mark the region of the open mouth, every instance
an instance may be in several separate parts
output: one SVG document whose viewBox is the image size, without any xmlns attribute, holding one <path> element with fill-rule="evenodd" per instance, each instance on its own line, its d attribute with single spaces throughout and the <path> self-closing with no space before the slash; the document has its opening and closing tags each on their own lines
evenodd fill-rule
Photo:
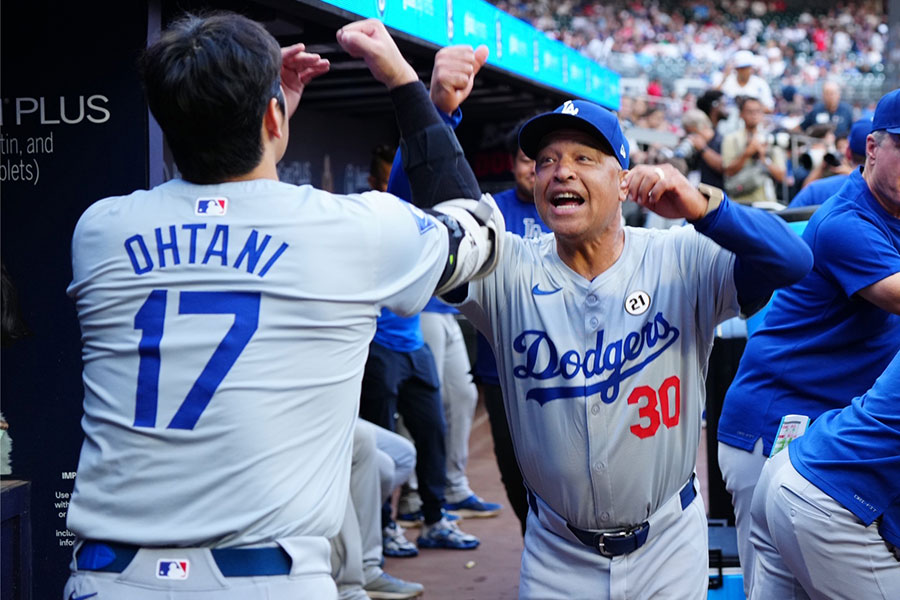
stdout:
<svg viewBox="0 0 900 600">
<path fill-rule="evenodd" d="M 575 193 L 565 192 L 566 193 L 555 194 L 550 200 L 550 202 L 553 206 L 558 208 L 563 207 L 572 207 L 581 205 L 584 203 L 584 199 Z"/>
</svg>

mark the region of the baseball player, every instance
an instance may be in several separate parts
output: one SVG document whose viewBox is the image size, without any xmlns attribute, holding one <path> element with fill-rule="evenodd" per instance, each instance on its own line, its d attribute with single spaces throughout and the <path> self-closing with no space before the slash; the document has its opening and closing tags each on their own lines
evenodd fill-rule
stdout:
<svg viewBox="0 0 900 600">
<path fill-rule="evenodd" d="M 98 201 L 81 216 L 72 239 L 73 279 L 68 292 L 75 302 L 83 337 L 85 437 L 67 523 L 77 537 L 65 598 L 163 599 L 335 599 L 328 539 L 337 533 L 347 505 L 352 440 L 366 350 L 382 306 L 406 314 L 420 310 L 430 296 L 490 271 L 500 241 L 490 229 L 493 217 L 491 200 L 476 201 L 479 189 L 451 130 L 442 123 L 418 78 L 377 19 L 348 24 L 337 33 L 337 40 L 352 56 L 365 60 L 376 79 L 389 88 L 406 148 L 414 196 L 428 202 L 459 198 L 437 204 L 431 216 L 383 192 L 344 196 L 278 182 L 276 166 L 288 141 L 288 122 L 308 81 L 328 69 L 328 62 L 296 45 L 282 51 L 261 25 L 230 12 L 201 18 L 189 15 L 173 24 L 147 50 L 140 63 L 149 105 L 166 136 L 182 177 L 148 190 Z M 452 232 L 440 220 L 454 214 Z"/>
<path fill-rule="evenodd" d="M 396 578 L 383 570 L 384 559 L 382 551 L 381 518 L 381 506 L 392 490 L 391 485 L 395 476 L 395 459 L 381 450 L 379 443 L 388 447 L 401 449 L 401 455 L 395 458 L 412 465 L 415 460 L 415 449 L 405 438 L 358 417 L 354 430 L 348 507 L 338 536 L 332 539 L 332 562 L 333 576 L 338 587 L 338 600 L 364 600 L 371 598 L 402 600 L 419 596 L 424 589 L 421 584 Z"/>
<path fill-rule="evenodd" d="M 443 296 L 461 303 L 461 311 L 489 338 L 494 349 L 515 450 L 531 498 L 520 577 L 521 598 L 704 598 L 708 582 L 706 517 L 693 472 L 700 433 L 706 361 L 717 322 L 763 305 L 773 289 L 801 278 L 811 266 L 809 249 L 776 216 L 730 203 L 718 189 L 693 186 L 671 166 L 639 166 L 628 172 L 628 146 L 614 114 L 587 101 L 570 101 L 525 123 L 518 138 L 523 152 L 536 160 L 534 198 L 542 219 L 553 232 L 530 241 L 506 232 L 495 271 L 486 277 Z M 628 196 L 663 216 L 688 218 L 695 227 L 658 231 L 623 227 L 620 206 Z"/>
<path fill-rule="evenodd" d="M 900 356 L 899 352 L 869 391 L 852 401 L 849 406 L 824 413 L 812 424 L 810 430 L 765 464 L 752 503 L 751 539 L 756 550 L 750 598 L 756 600 L 863 598 L 868 600 L 896 598 L 900 589 L 900 405 L 897 391 L 900 387 Z"/>
<path fill-rule="evenodd" d="M 718 457 L 725 484 L 732 497 L 745 590 L 749 590 L 752 581 L 753 547 L 749 542 L 750 506 L 759 474 L 771 450 L 781 418 L 787 414 L 802 414 L 814 419 L 827 410 L 845 407 L 850 399 L 869 389 L 900 347 L 900 143 L 900 88 L 885 95 L 878 103 L 866 143 L 864 168 L 853 172 L 838 193 L 815 211 L 802 235 L 815 256 L 815 267 L 806 278 L 775 296 L 762 325 L 749 339 L 736 374 L 724 400 L 718 430 Z"/>
<path fill-rule="evenodd" d="M 472 369 L 489 415 L 495 455 L 502 480 L 510 503 L 520 522 L 522 534 L 525 530 L 528 508 L 528 504 L 520 470 L 516 461 L 505 413 L 496 364 L 490 344 L 482 334 L 478 333 L 476 339 L 476 359 Z M 504 216 L 506 230 L 526 238 L 535 238 L 549 231 L 537 212 L 533 199 L 534 175 L 534 161 L 525 155 L 518 146 L 518 132 L 523 120 L 507 135 L 507 145 L 513 165 L 514 187 L 493 195 L 493 199 Z M 448 78 L 453 76 L 454 69 L 438 70 L 438 58 L 432 80 L 431 95 L 442 115 L 447 114 L 451 124 L 456 127 L 462 119 L 458 96 L 449 94 L 437 101 L 435 89 L 454 90 Z M 400 197 L 408 197 L 398 154 L 392 172 L 394 179 L 392 191 Z M 474 510 L 469 509 L 462 515 L 469 517 L 496 513 L 492 506 L 476 497 Z M 468 47 L 456 46 L 442 49 L 437 55 L 458 60 Z M 449 505 L 447 510 L 458 510 L 459 506 Z M 426 308 L 437 303 L 448 306 L 434 299 Z M 448 464 L 451 453 L 448 449 Z"/>
<path fill-rule="evenodd" d="M 473 381 L 468 353 L 457 318 L 458 310 L 434 297 L 410 326 L 422 333 L 417 333 L 428 347 L 433 357 L 439 383 L 445 426 L 444 444 L 446 452 L 446 484 L 443 491 L 445 500 L 444 509 L 456 515 L 468 518 L 492 517 L 497 515 L 502 507 L 496 503 L 485 501 L 472 490 L 466 473 L 469 441 L 477 400 L 477 390 Z M 473 50 L 470 46 L 456 45 L 440 49 L 436 55 L 430 85 L 430 97 L 446 122 L 455 128 L 462 118 L 456 81 L 472 82 L 483 61 L 487 60 L 488 50 L 485 45 Z M 422 501 L 418 489 L 418 480 L 414 475 L 399 498 L 398 512 L 401 519 L 417 515 L 422 509 Z M 405 200 L 410 198 L 408 182 L 396 154 L 390 171 L 394 193 Z M 499 196 L 494 200 L 501 206 Z"/>
<path fill-rule="evenodd" d="M 508 499 L 520 523 L 521 532 L 524 536 L 527 521 L 528 503 L 520 469 L 517 463 L 507 420 L 496 362 L 491 345 L 482 333 L 478 333 L 476 340 L 476 359 L 473 365 L 473 374 L 483 398 L 489 416 L 496 460 Z M 497 193 L 493 197 L 504 216 L 507 230 L 528 239 L 535 238 L 550 232 L 538 213 L 533 200 L 534 178 L 534 161 L 523 153 L 518 144 L 518 132 L 524 121 L 515 126 L 507 137 L 507 147 L 513 166 L 514 187 Z"/>
</svg>

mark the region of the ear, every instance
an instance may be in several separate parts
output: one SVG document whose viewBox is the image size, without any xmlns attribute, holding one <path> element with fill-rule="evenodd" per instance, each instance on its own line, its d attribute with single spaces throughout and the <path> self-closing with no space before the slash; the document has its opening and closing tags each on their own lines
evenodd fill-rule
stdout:
<svg viewBox="0 0 900 600">
<path fill-rule="evenodd" d="M 867 162 L 875 160 L 876 149 L 878 145 L 874 137 L 870 133 L 866 140 L 866 156 Z"/>
<path fill-rule="evenodd" d="M 285 117 L 278 103 L 277 99 L 273 97 L 270 99 L 264 114 L 263 125 L 264 131 L 269 138 L 275 138 L 280 139 L 284 136 L 283 128 Z"/>
<path fill-rule="evenodd" d="M 618 183 L 617 187 L 618 193 L 618 199 L 620 203 L 624 203 L 627 198 L 628 192 L 627 188 L 623 188 L 621 184 L 629 172 L 627 169 L 619 170 L 618 179 Z"/>
</svg>

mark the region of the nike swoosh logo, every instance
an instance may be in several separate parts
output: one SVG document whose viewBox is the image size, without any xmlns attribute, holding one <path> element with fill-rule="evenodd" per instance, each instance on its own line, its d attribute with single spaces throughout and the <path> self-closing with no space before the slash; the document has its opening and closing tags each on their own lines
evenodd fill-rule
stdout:
<svg viewBox="0 0 900 600">
<path fill-rule="evenodd" d="M 89 598 L 95 597 L 99 594 L 97 592 L 84 595 L 76 596 L 75 597 L 74 592 L 72 592 L 69 597 L 69 600 L 85 600 Z"/>
<path fill-rule="evenodd" d="M 560 291 L 563 288 L 558 288 L 550 290 L 542 290 L 539 288 L 539 284 L 535 284 L 531 291 L 535 295 L 550 295 Z"/>
</svg>

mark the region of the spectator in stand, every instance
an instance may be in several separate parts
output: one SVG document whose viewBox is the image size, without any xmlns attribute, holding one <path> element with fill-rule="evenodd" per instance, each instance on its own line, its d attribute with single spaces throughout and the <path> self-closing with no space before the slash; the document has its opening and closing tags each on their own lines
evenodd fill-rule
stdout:
<svg viewBox="0 0 900 600">
<path fill-rule="evenodd" d="M 732 200 L 745 204 L 766 201 L 776 201 L 773 182 L 781 183 L 786 176 L 786 161 L 784 151 L 776 145 L 768 143 L 766 133 L 761 125 L 763 118 L 763 107 L 757 98 L 747 97 L 739 100 L 740 116 L 744 123 L 744 127 L 725 136 L 722 146 L 722 161 L 724 166 L 725 188 Z"/>
<path fill-rule="evenodd" d="M 720 122 L 727 119 L 729 112 L 727 106 L 727 99 L 724 98 L 724 91 L 713 89 L 709 89 L 700 96 L 696 103 L 696 107 L 705 113 L 712 123 L 713 127 L 718 131 Z"/>
<path fill-rule="evenodd" d="M 852 108 L 845 102 L 841 101 L 841 87 L 836 81 L 828 81 L 822 87 L 822 100 L 816 103 L 811 111 L 807 113 L 797 129 L 798 132 L 806 132 L 812 125 L 832 124 L 835 137 L 840 138 L 848 136 L 853 117 Z"/>
<path fill-rule="evenodd" d="M 837 192 L 849 178 L 851 173 L 865 164 L 866 139 L 871 130 L 872 120 L 860 120 L 853 124 L 850 130 L 849 143 L 845 151 L 845 158 L 848 169 L 845 173 L 837 174 L 813 181 L 802 189 L 789 204 L 789 208 L 796 208 L 806 206 L 820 205 Z"/>
<path fill-rule="evenodd" d="M 755 98 L 761 104 L 765 111 L 771 113 L 775 107 L 774 97 L 768 83 L 763 79 L 754 73 L 756 58 L 754 54 L 746 49 L 736 52 L 732 60 L 724 70 L 718 83 L 714 88 L 723 91 L 726 96 L 735 101 L 740 97 L 746 97 Z"/>
</svg>

